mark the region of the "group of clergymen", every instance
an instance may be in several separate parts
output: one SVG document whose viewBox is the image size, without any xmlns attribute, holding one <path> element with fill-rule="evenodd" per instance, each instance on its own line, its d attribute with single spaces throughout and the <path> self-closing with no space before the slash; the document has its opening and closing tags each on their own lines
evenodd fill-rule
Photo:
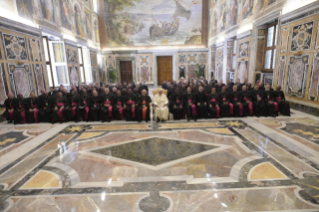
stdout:
<svg viewBox="0 0 319 212">
<path fill-rule="evenodd" d="M 191 118 L 195 120 L 199 119 L 229 117 L 263 116 L 277 117 L 279 113 L 290 116 L 290 109 L 289 102 L 286 102 L 284 94 L 279 85 L 274 91 L 269 83 L 264 87 L 263 82 L 258 81 L 254 87 L 246 80 L 243 84 L 238 80 L 234 83 L 230 80 L 225 84 L 221 81 L 217 82 L 214 77 L 210 81 L 202 80 L 185 81 L 182 78 L 179 83 L 173 82 L 164 82 L 162 87 L 168 90 L 167 99 L 162 90 L 159 91 L 159 94 L 155 95 L 153 102 L 155 106 L 155 113 L 158 122 L 166 120 L 169 112 L 173 114 L 175 120 L 179 120 L 187 116 L 188 122 Z"/>
<path fill-rule="evenodd" d="M 263 116 L 271 116 L 275 117 L 279 112 L 284 115 L 290 115 L 289 103 L 285 101 L 285 97 L 279 85 L 274 91 L 269 84 L 264 87 L 262 82 L 259 82 L 253 87 L 245 81 L 242 85 L 238 79 L 235 84 L 230 81 L 225 85 L 221 81 L 217 82 L 214 78 L 208 82 L 206 79 L 185 81 L 182 77 L 178 82 L 164 82 L 162 88 L 167 90 L 167 96 L 163 94 L 163 90 L 159 88 L 159 93 L 154 97 L 153 102 L 148 94 L 148 87 L 143 83 L 138 84 L 132 83 L 115 84 L 99 86 L 100 85 L 83 85 L 79 88 L 73 85 L 69 93 L 65 87 L 61 85 L 57 91 L 53 86 L 48 93 L 42 89 L 40 97 L 36 97 L 34 92 L 31 92 L 29 98 L 23 98 L 23 94 L 18 94 L 16 99 L 13 97 L 13 93 L 10 92 L 4 104 L 6 108 L 4 115 L 8 121 L 16 124 L 27 123 L 51 122 L 84 121 L 107 121 L 116 120 L 137 121 L 150 121 L 150 107 L 153 103 L 155 110 L 155 116 L 158 121 L 167 121 L 169 112 L 172 113 L 175 120 L 179 120 L 184 118 L 197 120 L 198 119 L 226 117 Z"/>
<path fill-rule="evenodd" d="M 72 86 L 70 92 L 63 86 L 61 85 L 58 90 L 51 86 L 50 92 L 42 91 L 40 96 L 36 97 L 34 92 L 31 92 L 29 98 L 23 98 L 23 94 L 18 94 L 16 99 L 13 97 L 13 93 L 10 92 L 4 104 L 6 108 L 4 115 L 8 121 L 17 124 L 28 123 L 51 122 L 51 123 L 73 121 L 102 121 L 121 120 L 125 118 L 128 121 L 136 120 L 140 122 L 142 120 L 150 121 L 149 111 L 151 99 L 148 95 L 148 87 L 144 84 L 125 84 L 120 84 L 107 86 L 91 85 L 83 85 L 79 88 Z"/>
</svg>

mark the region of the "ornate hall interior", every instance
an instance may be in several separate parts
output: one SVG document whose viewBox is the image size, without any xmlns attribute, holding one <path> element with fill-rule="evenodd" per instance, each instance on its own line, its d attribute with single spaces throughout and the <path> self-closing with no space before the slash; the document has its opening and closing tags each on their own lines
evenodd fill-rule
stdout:
<svg viewBox="0 0 319 212">
<path fill-rule="evenodd" d="M 0 0 L 0 212 L 184 212 L 319 211 L 319 0 Z M 165 98 L 162 108 L 157 101 L 158 96 Z"/>
</svg>

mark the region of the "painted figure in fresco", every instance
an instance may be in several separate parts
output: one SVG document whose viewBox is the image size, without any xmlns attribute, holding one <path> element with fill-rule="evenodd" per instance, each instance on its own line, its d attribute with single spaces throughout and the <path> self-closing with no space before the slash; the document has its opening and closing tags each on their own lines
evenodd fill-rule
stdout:
<svg viewBox="0 0 319 212">
<path fill-rule="evenodd" d="M 80 37 L 84 37 L 84 33 L 82 19 L 81 11 L 77 5 L 74 6 L 75 16 L 75 22 L 77 35 L 82 36 Z"/>
<path fill-rule="evenodd" d="M 101 42 L 99 40 L 99 28 L 97 20 L 95 20 L 94 23 L 95 37 L 96 44 L 97 43 Z"/>
<path fill-rule="evenodd" d="M 62 17 L 62 26 L 70 30 L 72 29 L 72 14 L 70 5 L 69 0 L 60 0 L 61 13 Z"/>
<path fill-rule="evenodd" d="M 252 14 L 252 10 L 254 5 L 254 0 L 244 0 L 243 3 L 243 10 L 242 8 L 243 19 L 244 19 L 251 15 Z"/>
<path fill-rule="evenodd" d="M 308 95 L 310 99 L 310 100 L 315 101 L 319 100 L 318 99 L 318 94 L 319 76 L 319 53 L 317 54 L 315 54 L 313 58 L 313 68 L 311 81 L 311 85 L 309 89 Z"/>
<path fill-rule="evenodd" d="M 49 21 L 54 22 L 54 9 L 52 0 L 41 0 L 42 14 L 44 19 L 47 19 Z"/>
<path fill-rule="evenodd" d="M 231 10 L 230 11 L 230 22 L 231 26 L 235 25 L 237 22 L 237 0 L 231 0 L 230 5 Z"/>
<path fill-rule="evenodd" d="M 86 27 L 87 35 L 89 39 L 92 39 L 92 28 L 91 19 L 89 14 L 86 14 Z"/>
<path fill-rule="evenodd" d="M 221 23 L 220 32 L 221 32 L 225 30 L 227 26 L 226 27 L 227 11 L 226 4 L 222 6 L 221 9 Z"/>
</svg>

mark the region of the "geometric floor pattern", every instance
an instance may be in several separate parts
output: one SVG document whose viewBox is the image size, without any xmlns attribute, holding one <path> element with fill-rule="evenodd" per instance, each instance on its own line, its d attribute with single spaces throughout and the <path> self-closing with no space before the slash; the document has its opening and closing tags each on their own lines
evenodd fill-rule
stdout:
<svg viewBox="0 0 319 212">
<path fill-rule="evenodd" d="M 0 156 L 0 211 L 142 211 L 146 212 L 169 211 L 196 211 L 200 212 L 217 211 L 319 211 L 319 118 L 295 112 L 292 117 L 228 119 L 212 120 L 200 120 L 196 122 L 140 123 L 142 124 L 119 122 L 105 124 L 83 123 L 78 124 L 72 123 L 57 125 L 51 125 L 42 132 L 25 141 L 19 146 Z M 1 137 L 3 141 L 7 140 L 5 149 L 17 144 L 9 137 Z M 17 126 L 2 124 L 1 128 L 12 128 L 4 133 L 14 132 Z M 24 139 L 19 130 L 20 140 Z"/>
</svg>

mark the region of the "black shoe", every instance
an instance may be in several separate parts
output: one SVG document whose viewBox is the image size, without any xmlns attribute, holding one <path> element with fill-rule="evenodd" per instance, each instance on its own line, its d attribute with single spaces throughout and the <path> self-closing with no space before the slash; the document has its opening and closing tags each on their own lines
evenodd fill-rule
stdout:
<svg viewBox="0 0 319 212">
<path fill-rule="evenodd" d="M 160 121 L 159 117 L 158 119 L 157 117 L 157 123 L 161 122 Z"/>
<path fill-rule="evenodd" d="M 187 115 L 187 121 L 190 122 L 190 119 Z"/>
<path fill-rule="evenodd" d="M 164 119 L 160 122 L 164 123 L 166 121 Z"/>
</svg>

